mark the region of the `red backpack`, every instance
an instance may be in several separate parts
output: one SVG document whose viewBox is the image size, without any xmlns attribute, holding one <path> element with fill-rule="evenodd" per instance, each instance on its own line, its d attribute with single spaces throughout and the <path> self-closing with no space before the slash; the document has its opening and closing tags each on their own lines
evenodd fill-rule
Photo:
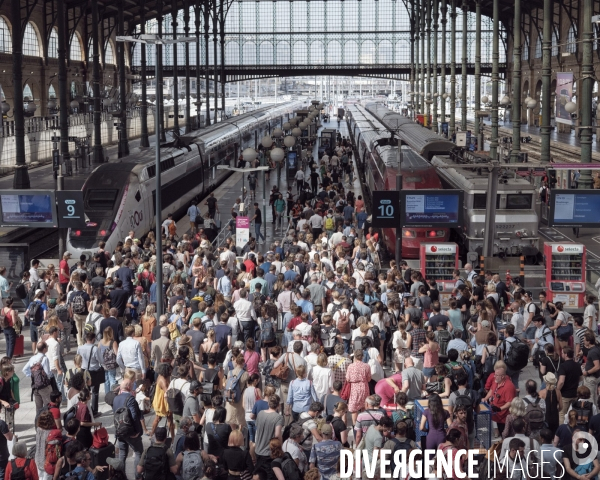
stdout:
<svg viewBox="0 0 600 480">
<path fill-rule="evenodd" d="M 45 456 L 44 469 L 47 474 L 54 475 L 56 464 L 62 455 L 63 439 L 61 430 L 57 429 L 52 429 L 47 438 L 45 450 Z"/>
</svg>

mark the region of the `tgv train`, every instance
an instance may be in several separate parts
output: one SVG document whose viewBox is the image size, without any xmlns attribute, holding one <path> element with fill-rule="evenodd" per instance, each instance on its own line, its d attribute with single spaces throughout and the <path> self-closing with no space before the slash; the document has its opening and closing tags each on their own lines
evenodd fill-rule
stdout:
<svg viewBox="0 0 600 480">
<path fill-rule="evenodd" d="M 202 198 L 224 181 L 232 172 L 225 170 L 217 170 L 217 165 L 235 166 L 235 162 L 243 148 L 253 147 L 270 129 L 280 126 L 288 120 L 294 111 L 305 106 L 300 102 L 288 102 L 280 105 L 266 107 L 232 118 L 202 130 L 195 131 L 184 138 L 188 147 L 161 146 L 162 216 L 185 209 L 194 198 Z M 118 162 L 100 165 L 90 175 L 83 187 L 85 212 L 89 220 L 86 228 L 69 230 L 67 242 L 69 251 L 77 258 L 82 254 L 91 254 L 98 246 L 100 241 L 106 242 L 106 250 L 111 251 L 127 236 L 129 231 L 134 231 L 137 238 L 143 236 L 155 226 L 155 199 L 156 183 L 155 150 L 151 148 L 125 158 Z"/>
<path fill-rule="evenodd" d="M 500 175 L 496 201 L 495 235 L 493 254 L 500 256 L 514 256 L 525 255 L 527 264 L 537 264 L 540 260 L 538 226 L 538 216 L 534 208 L 536 191 L 534 186 L 527 180 L 517 175 L 513 169 Z M 446 188 L 459 189 L 464 192 L 464 224 L 461 230 L 456 229 L 454 233 L 458 235 L 457 241 L 469 252 L 482 253 L 484 239 L 488 182 L 488 170 L 476 164 L 489 162 L 488 157 L 466 152 L 454 152 L 449 155 L 437 155 L 432 160 L 432 164 L 438 167 L 438 172 Z M 474 168 L 467 168 L 470 164 Z"/>
<path fill-rule="evenodd" d="M 363 107 L 359 105 L 350 105 L 346 112 L 349 131 L 357 147 L 358 153 L 357 162 L 365 172 L 366 180 L 366 186 L 370 192 L 377 190 L 395 190 L 398 161 L 397 138 L 393 139 L 391 134 L 386 127 Z M 442 189 L 442 184 L 435 168 L 425 159 L 408 146 L 402 144 L 402 190 L 431 189 Z M 450 231 L 446 228 L 411 228 L 402 230 L 402 255 L 406 258 L 419 258 L 420 244 L 424 242 L 448 242 Z M 396 233 L 395 229 L 383 229 L 383 239 L 385 244 L 390 252 L 395 252 Z"/>
</svg>

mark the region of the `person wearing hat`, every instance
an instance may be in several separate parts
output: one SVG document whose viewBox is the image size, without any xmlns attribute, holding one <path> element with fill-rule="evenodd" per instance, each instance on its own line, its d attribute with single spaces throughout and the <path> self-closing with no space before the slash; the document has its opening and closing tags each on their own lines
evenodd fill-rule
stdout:
<svg viewBox="0 0 600 480">
<path fill-rule="evenodd" d="M 156 427 L 154 434 L 154 440 L 148 448 L 144 452 L 141 457 L 136 469 L 137 477 L 141 477 L 145 471 L 146 464 L 154 466 L 160 464 L 159 471 L 153 472 L 152 479 L 164 479 L 168 477 L 168 472 L 164 469 L 168 464 L 169 471 L 173 474 L 177 474 L 177 466 L 175 457 L 172 450 L 165 444 L 167 437 L 167 429 L 164 427 Z"/>
<path fill-rule="evenodd" d="M 555 374 L 551 372 L 547 372 L 543 377 L 542 389 L 539 393 L 539 397 L 545 401 L 546 408 L 545 411 L 546 416 L 545 419 L 548 426 L 552 432 L 556 432 L 560 424 L 559 421 L 559 415 L 562 405 L 562 398 L 561 393 L 557 388 L 557 378 Z"/>
<path fill-rule="evenodd" d="M 59 282 L 61 285 L 61 291 L 66 293 L 67 288 L 70 278 L 70 273 L 68 261 L 72 255 L 70 252 L 67 251 L 63 253 L 63 257 L 59 264 Z"/>
</svg>

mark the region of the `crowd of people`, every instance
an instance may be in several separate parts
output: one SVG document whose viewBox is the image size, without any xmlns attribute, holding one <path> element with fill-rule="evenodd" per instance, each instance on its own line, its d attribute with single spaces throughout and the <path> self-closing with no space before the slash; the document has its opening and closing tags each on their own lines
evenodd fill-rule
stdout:
<svg viewBox="0 0 600 480">
<path fill-rule="evenodd" d="M 27 306 L 23 321 L 30 330 L 32 355 L 22 370 L 31 381 L 36 411 L 36 449 L 32 459 L 13 435 L 14 423 L 0 421 L 0 476 L 9 479 L 124 478 L 130 449 L 136 477 L 153 480 L 174 475 L 181 479 L 336 480 L 340 471 L 340 450 L 348 448 L 365 449 L 371 457 L 376 450 L 437 449 L 444 454 L 481 445 L 486 435 L 478 430 L 478 416 L 491 410 L 492 441 L 513 466 L 523 457 L 525 471 L 511 469 L 506 478 L 529 479 L 535 454 L 524 460 L 524 452 L 540 451 L 545 477 L 557 477 L 564 465 L 566 478 L 592 480 L 600 470 L 595 458 L 581 466 L 582 453 L 571 446 L 577 431 L 588 432 L 600 440 L 600 417 L 597 406 L 600 365 L 595 297 L 587 296 L 584 316 L 570 316 L 560 302 L 550 303 L 543 291 L 537 300 L 515 281 L 508 285 L 495 272 L 475 272 L 470 264 L 454 272 L 455 286 L 451 299 L 443 305 L 436 282 L 404 262 L 381 268 L 379 234 L 368 226 L 365 201 L 345 186 L 353 181 L 352 144 L 340 137 L 336 146 L 309 167 L 310 189 L 298 175 L 298 200 L 291 186 L 282 206 L 283 195 L 273 195 L 274 221 L 290 223 L 285 238 L 261 249 L 254 237 L 240 248 L 231 235 L 223 246 L 215 247 L 201 228 L 178 237 L 166 227 L 159 265 L 152 232 L 142 242 L 131 232 L 111 253 L 103 248 L 73 264 L 67 251 L 57 269 L 50 265 L 43 271 L 36 259 L 17 289 Z M 1 362 L 0 407 L 13 415 L 20 398 L 12 358 L 22 321 L 5 290 L 0 318 L 8 349 Z M 539 378 L 528 378 L 521 390 L 518 375 L 531 363 L 539 370 Z M 101 421 L 108 417 L 115 429 L 114 454 Z M 102 389 L 111 413 L 100 412 Z M 15 461 L 9 461 L 7 442 L 13 440 Z M 64 362 L 77 343 L 71 369 Z M 164 310 L 157 312 L 157 297 L 162 295 Z M 157 285 L 157 268 L 162 270 L 163 285 Z"/>
</svg>

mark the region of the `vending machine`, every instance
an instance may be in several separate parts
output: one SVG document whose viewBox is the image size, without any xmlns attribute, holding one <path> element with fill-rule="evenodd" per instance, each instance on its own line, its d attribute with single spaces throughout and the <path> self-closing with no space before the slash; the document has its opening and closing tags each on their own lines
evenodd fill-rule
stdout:
<svg viewBox="0 0 600 480">
<path fill-rule="evenodd" d="M 547 297 L 549 301 L 563 303 L 565 310 L 576 310 L 584 307 L 584 298 L 586 290 L 586 274 L 585 270 L 586 260 L 586 247 L 582 244 L 566 242 L 562 243 L 545 243 L 544 252 L 546 272 L 546 279 Z"/>
<path fill-rule="evenodd" d="M 440 302 L 443 308 L 448 308 L 448 302 L 450 298 L 456 282 L 453 278 L 453 271 L 459 267 L 459 250 L 457 244 L 453 243 L 422 243 L 420 247 L 420 269 L 424 276 L 428 280 L 435 280 L 440 294 Z"/>
</svg>

